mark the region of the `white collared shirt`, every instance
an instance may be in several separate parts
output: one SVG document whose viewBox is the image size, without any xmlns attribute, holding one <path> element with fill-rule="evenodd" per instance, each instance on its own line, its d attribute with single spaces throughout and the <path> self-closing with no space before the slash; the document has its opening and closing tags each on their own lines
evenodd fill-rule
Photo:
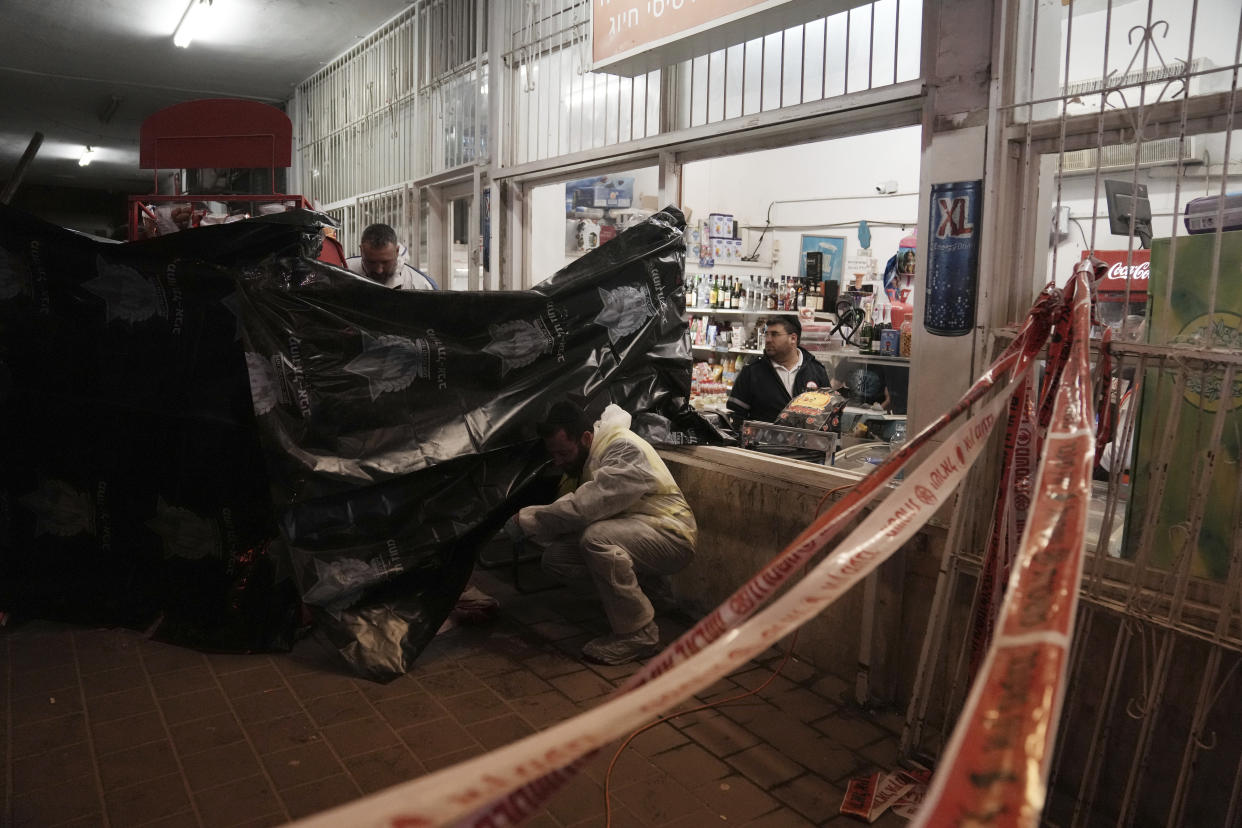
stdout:
<svg viewBox="0 0 1242 828">
<path fill-rule="evenodd" d="M 798 354 L 798 362 L 791 368 L 787 368 L 774 360 L 770 360 L 772 365 L 781 381 L 792 398 L 794 385 L 797 374 L 803 363 L 803 354 L 799 347 Z"/>
</svg>

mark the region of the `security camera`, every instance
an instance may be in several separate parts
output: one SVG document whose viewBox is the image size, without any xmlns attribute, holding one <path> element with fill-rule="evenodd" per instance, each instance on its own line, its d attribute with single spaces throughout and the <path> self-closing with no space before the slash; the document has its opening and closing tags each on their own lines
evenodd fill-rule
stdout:
<svg viewBox="0 0 1242 828">
<path fill-rule="evenodd" d="M 875 185 L 876 192 L 880 194 L 893 194 L 897 192 L 898 188 L 898 182 L 895 180 L 886 180 Z"/>
</svg>

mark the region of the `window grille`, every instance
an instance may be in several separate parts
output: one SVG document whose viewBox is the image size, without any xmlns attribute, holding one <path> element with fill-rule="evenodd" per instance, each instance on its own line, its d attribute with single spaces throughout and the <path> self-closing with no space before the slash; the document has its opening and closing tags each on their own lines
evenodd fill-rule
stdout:
<svg viewBox="0 0 1242 828">
<path fill-rule="evenodd" d="M 488 14 L 476 14 L 476 0 L 421 0 L 296 88 L 290 110 L 294 120 L 302 191 L 311 200 L 327 207 L 472 162 L 486 153 L 486 72 L 476 72 L 478 34 L 486 30 Z"/>
<path fill-rule="evenodd" d="M 512 73 L 506 165 L 515 165 L 614 146 L 635 140 L 917 79 L 920 71 L 921 0 L 880 0 L 632 78 L 590 71 L 590 4 L 585 0 L 529 0 L 516 6 L 520 9 L 504 57 L 506 68 Z"/>
<path fill-rule="evenodd" d="M 1114 388 L 1132 388 L 1128 404 L 1119 404 L 1114 458 L 1095 484 L 1071 671 L 1043 822 L 1057 825 L 1234 825 L 1242 818 L 1242 515 L 1236 407 L 1242 402 L 1242 309 L 1238 309 L 1237 275 L 1224 264 L 1237 261 L 1242 231 L 1188 234 L 1188 205 L 1201 196 L 1222 199 L 1205 220 L 1219 229 L 1228 218 L 1223 198 L 1242 189 L 1242 158 L 1237 139 L 1242 9 L 1235 0 L 1074 0 L 1010 0 L 1005 9 L 1014 24 L 1003 75 L 1013 82 L 998 108 L 1005 137 L 1002 196 L 1013 199 L 1013 209 L 999 209 L 1012 254 L 990 278 L 998 285 L 1018 285 L 1009 307 L 1024 310 L 1047 278 L 1064 283 L 1083 254 L 1114 257 L 1113 306 L 1101 295 L 1101 324 L 1113 327 Z M 946 610 L 932 617 L 903 747 L 933 755 L 941 749 L 969 687 L 962 622 Z M 978 581 L 983 520 L 997 484 L 982 470 L 963 494 L 959 535 L 939 590 L 967 601 Z M 1198 316 L 1181 327 L 1166 336 L 1166 321 L 1180 313 Z M 1150 235 L 1135 198 L 1143 188 L 1150 203 Z M 1012 329 L 996 329 L 998 342 Z"/>
</svg>

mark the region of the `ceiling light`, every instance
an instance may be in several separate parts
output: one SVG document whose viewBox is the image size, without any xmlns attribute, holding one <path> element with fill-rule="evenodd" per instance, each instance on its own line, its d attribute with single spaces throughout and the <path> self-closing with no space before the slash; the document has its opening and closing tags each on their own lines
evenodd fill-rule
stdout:
<svg viewBox="0 0 1242 828">
<path fill-rule="evenodd" d="M 78 160 L 79 166 L 86 167 L 93 161 L 97 151 L 88 144 Z"/>
<path fill-rule="evenodd" d="M 173 40 L 175 45 L 182 48 L 187 48 L 203 26 L 208 11 L 211 7 L 213 0 L 191 0 L 176 29 Z"/>
</svg>

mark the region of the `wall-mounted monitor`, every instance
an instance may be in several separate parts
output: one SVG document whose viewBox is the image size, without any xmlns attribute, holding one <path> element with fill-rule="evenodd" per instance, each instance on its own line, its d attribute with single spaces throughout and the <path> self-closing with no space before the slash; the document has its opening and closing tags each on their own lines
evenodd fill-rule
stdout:
<svg viewBox="0 0 1242 828">
<path fill-rule="evenodd" d="M 1113 235 L 1128 236 L 1132 233 L 1140 239 L 1143 248 L 1150 248 L 1152 233 L 1152 214 L 1146 185 L 1117 180 L 1104 180 L 1110 231 Z"/>
</svg>

